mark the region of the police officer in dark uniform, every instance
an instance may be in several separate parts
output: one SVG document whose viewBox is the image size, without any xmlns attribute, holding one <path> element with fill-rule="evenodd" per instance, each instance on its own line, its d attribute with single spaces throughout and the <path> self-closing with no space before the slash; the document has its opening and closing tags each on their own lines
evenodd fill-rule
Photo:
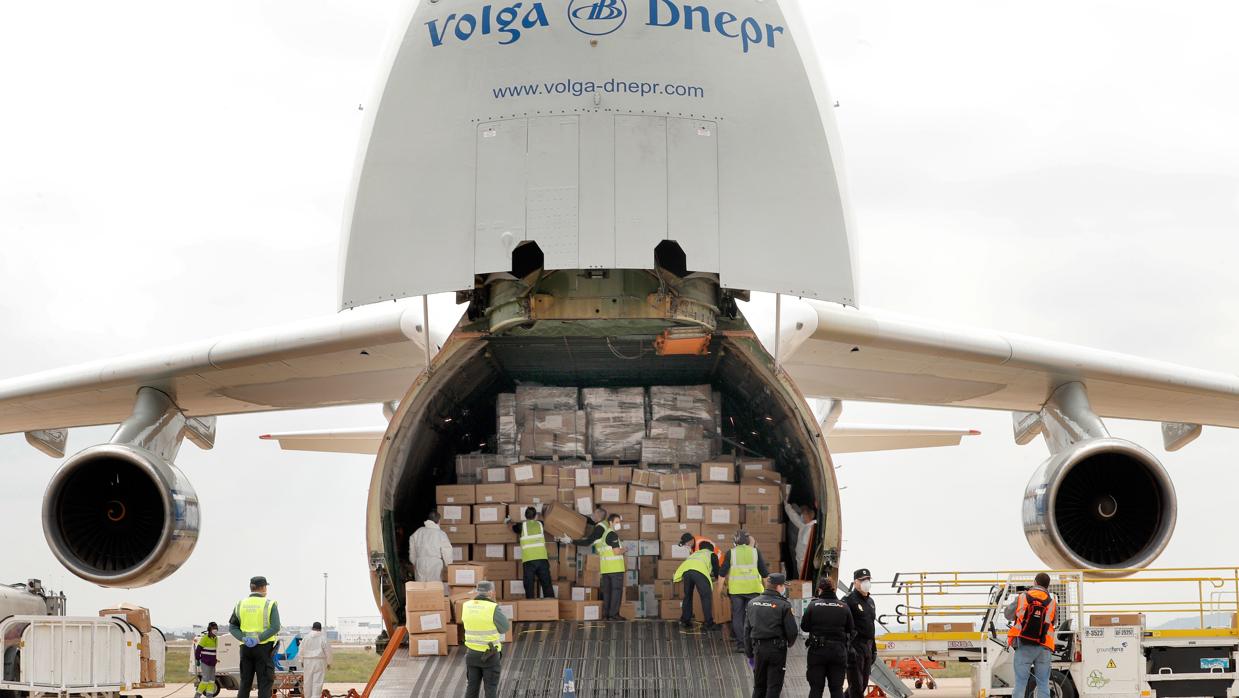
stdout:
<svg viewBox="0 0 1239 698">
<path fill-rule="evenodd" d="M 855 630 L 853 615 L 847 604 L 837 598 L 834 582 L 828 577 L 823 577 L 818 584 L 815 596 L 806 607 L 801 623 L 801 630 L 809 634 L 807 641 L 807 671 L 806 676 L 810 689 L 808 698 L 821 698 L 828 681 L 831 698 L 843 698 L 844 677 L 848 664 L 848 648 Z"/>
<path fill-rule="evenodd" d="M 786 589 L 786 578 L 784 574 L 774 573 L 767 578 L 764 592 L 749 602 L 746 608 L 745 631 L 745 652 L 754 670 L 754 685 L 753 698 L 778 698 L 782 690 L 788 648 L 794 644 L 798 632 L 790 604 L 784 596 Z"/>
<path fill-rule="evenodd" d="M 876 606 L 870 595 L 871 579 L 870 569 L 862 568 L 855 571 L 852 591 L 843 599 L 852 612 L 855 630 L 850 647 L 849 659 L 847 673 L 849 698 L 863 698 L 868 684 L 872 666 L 876 656 L 875 628 Z"/>
</svg>

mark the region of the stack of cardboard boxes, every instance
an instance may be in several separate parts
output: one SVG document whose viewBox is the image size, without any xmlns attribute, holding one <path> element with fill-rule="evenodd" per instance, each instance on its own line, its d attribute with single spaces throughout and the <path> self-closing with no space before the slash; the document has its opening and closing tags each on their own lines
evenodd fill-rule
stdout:
<svg viewBox="0 0 1239 698">
<path fill-rule="evenodd" d="M 498 400 L 499 447 L 514 449 L 508 454 L 458 456 L 458 484 L 438 486 L 435 497 L 458 564 L 448 568 L 452 599 L 464 599 L 479 578 L 496 582 L 498 602 L 511 605 L 515 620 L 592 620 L 600 617 L 598 558 L 589 548 L 559 545 L 555 539 L 565 534 L 577 540 L 589 534 L 587 520 L 597 506 L 623 517 L 618 531 L 626 556 L 625 600 L 620 609 L 625 618 L 679 618 L 681 587 L 671 582 L 676 569 L 691 551 L 678 543 L 684 532 L 707 537 L 725 552 L 739 528 L 748 530 L 772 571 L 783 571 L 783 483 L 771 459 L 715 455 L 721 434 L 718 394 L 704 386 L 603 389 L 527 387 Z M 506 521 L 521 522 L 527 506 L 538 508 L 544 521 L 556 601 L 525 601 L 517 535 Z M 715 584 L 715 621 L 726 622 L 729 611 L 724 584 Z M 410 621 L 410 634 L 426 628 Z M 623 463 L 640 454 L 642 462 Z M 455 619 L 450 603 L 443 610 Z"/>
<path fill-rule="evenodd" d="M 117 608 L 103 609 L 99 611 L 99 617 L 120 617 L 134 627 L 141 635 L 141 640 L 139 645 L 140 677 L 141 684 L 152 685 L 160 682 L 158 662 L 153 656 L 151 640 L 151 634 L 153 630 L 149 610 L 138 605 L 127 603 L 121 603 Z"/>
</svg>

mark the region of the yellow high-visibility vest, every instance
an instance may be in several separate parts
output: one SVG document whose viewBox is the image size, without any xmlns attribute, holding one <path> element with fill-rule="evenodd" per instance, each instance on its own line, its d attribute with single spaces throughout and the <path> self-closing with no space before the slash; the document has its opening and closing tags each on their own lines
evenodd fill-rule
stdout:
<svg viewBox="0 0 1239 698">
<path fill-rule="evenodd" d="M 605 541 L 614 530 L 605 522 L 599 525 L 604 529 L 601 537 L 594 542 L 594 548 L 600 559 L 599 572 L 603 574 L 621 573 L 625 572 L 625 560 L 622 554 L 616 554 L 611 546 Z"/>
<path fill-rule="evenodd" d="M 262 596 L 249 596 L 242 600 L 236 605 L 235 613 L 240 623 L 240 629 L 243 635 L 258 638 L 270 628 L 271 612 L 275 602 Z M 268 644 L 275 643 L 279 638 L 274 635 L 260 643 Z"/>
<path fill-rule="evenodd" d="M 482 652 L 486 652 L 490 645 L 494 645 L 497 651 L 501 651 L 502 643 L 502 637 L 497 628 L 494 621 L 494 614 L 497 604 L 488 600 L 475 599 L 464 602 L 461 621 L 464 627 L 464 643 L 467 648 Z"/>
<path fill-rule="evenodd" d="M 709 582 L 712 590 L 713 588 L 711 557 L 713 556 L 713 551 L 707 550 L 700 550 L 691 554 L 688 559 L 684 560 L 677 569 L 673 581 L 679 583 L 682 579 L 684 574 L 690 570 L 696 571 L 704 575 Z"/>
<path fill-rule="evenodd" d="M 737 595 L 746 594 L 760 594 L 763 590 L 763 584 L 757 566 L 757 550 L 750 545 L 737 545 L 730 550 L 731 560 L 728 576 L 728 593 Z"/>
<path fill-rule="evenodd" d="M 519 541 L 521 550 L 521 563 L 549 559 L 542 525 L 539 521 L 527 521 L 522 522 L 521 533 Z"/>
</svg>

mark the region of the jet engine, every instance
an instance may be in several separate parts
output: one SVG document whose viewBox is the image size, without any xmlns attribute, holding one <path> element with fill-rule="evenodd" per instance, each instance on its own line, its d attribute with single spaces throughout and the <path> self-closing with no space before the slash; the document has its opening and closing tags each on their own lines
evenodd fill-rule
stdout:
<svg viewBox="0 0 1239 698">
<path fill-rule="evenodd" d="M 1142 568 L 1154 561 L 1167 545 L 1175 527 L 1177 508 L 1175 491 L 1169 474 L 1153 455 L 1136 444 L 1116 437 L 1085 439 L 1051 456 L 1033 475 L 1025 491 L 1023 503 L 1023 525 L 1029 544 L 1045 563 L 1055 569 L 1092 569 L 1117 573 Z"/>
<path fill-rule="evenodd" d="M 52 479 L 44 497 L 42 514 L 45 535 L 52 552 L 72 574 L 102 586 L 132 588 L 155 583 L 169 576 L 187 560 L 197 542 L 199 527 L 199 507 L 196 493 L 183 474 L 172 463 L 146 449 L 128 444 L 112 443 L 90 447 L 67 459 Z"/>
</svg>

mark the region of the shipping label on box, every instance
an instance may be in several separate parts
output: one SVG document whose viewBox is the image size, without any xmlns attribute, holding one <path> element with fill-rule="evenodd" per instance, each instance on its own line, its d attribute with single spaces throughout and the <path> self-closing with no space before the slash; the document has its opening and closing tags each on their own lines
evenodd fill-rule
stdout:
<svg viewBox="0 0 1239 698">
<path fill-rule="evenodd" d="M 511 482 L 504 484 L 498 484 L 476 485 L 475 490 L 476 503 L 480 504 L 493 503 L 509 504 L 510 503 L 517 503 L 517 486 Z"/>
<path fill-rule="evenodd" d="M 691 555 L 692 551 L 691 546 L 684 546 L 677 543 L 663 543 L 662 557 L 668 559 L 681 560 L 686 559 Z"/>
<path fill-rule="evenodd" d="M 576 511 L 584 516 L 592 516 L 594 508 L 593 489 L 574 489 L 574 498 Z"/>
<path fill-rule="evenodd" d="M 639 529 L 642 534 L 649 533 L 656 534 L 658 529 L 658 517 L 656 513 L 642 509 L 639 515 L 640 521 Z"/>
<path fill-rule="evenodd" d="M 505 483 L 509 481 L 509 472 L 508 468 L 485 468 L 482 472 L 482 482 L 485 484 L 492 484 Z"/>
<path fill-rule="evenodd" d="M 479 544 L 474 546 L 474 553 L 477 559 L 488 561 L 500 561 L 507 560 L 507 545 L 500 543 L 493 543 L 489 544 Z"/>
<path fill-rule="evenodd" d="M 443 631 L 448 621 L 448 611 L 445 609 L 436 611 L 408 611 L 407 616 L 407 624 L 410 634 L 417 634 Z"/>
<path fill-rule="evenodd" d="M 719 482 L 730 483 L 735 481 L 735 468 L 734 463 L 730 462 L 709 461 L 701 464 L 701 477 L 703 482 Z"/>
<path fill-rule="evenodd" d="M 629 503 L 636 504 L 640 506 L 649 507 L 655 506 L 657 492 L 653 489 L 634 485 L 629 486 Z"/>
<path fill-rule="evenodd" d="M 476 500 L 476 485 L 440 485 L 435 488 L 437 504 L 473 504 Z"/>
<path fill-rule="evenodd" d="M 693 521 L 700 522 L 705 519 L 705 507 L 702 505 L 686 505 L 683 509 L 683 517 L 685 521 Z"/>
<path fill-rule="evenodd" d="M 453 586 L 466 586 L 475 585 L 484 578 L 485 567 L 481 565 L 465 564 L 460 565 L 448 565 L 448 583 Z"/>
<path fill-rule="evenodd" d="M 447 656 L 447 638 L 445 632 L 434 633 L 409 636 L 410 656 Z"/>
<path fill-rule="evenodd" d="M 739 507 L 734 505 L 705 505 L 705 515 L 704 519 L 707 524 L 740 524 Z"/>
<path fill-rule="evenodd" d="M 591 472 L 590 468 L 584 467 L 578 467 L 572 469 L 574 480 L 574 487 L 579 488 L 587 488 L 592 486 L 590 476 Z"/>
<path fill-rule="evenodd" d="M 495 523 L 503 521 L 506 513 L 506 505 L 502 504 L 479 504 L 474 506 L 473 518 L 476 524 Z"/>
<path fill-rule="evenodd" d="M 511 467 L 512 481 L 518 484 L 541 484 L 543 475 L 541 464 L 533 463 L 519 463 Z"/>
<path fill-rule="evenodd" d="M 512 579 L 507 581 L 506 593 L 508 598 L 525 598 L 525 592 L 523 580 L 519 579 Z"/>
<path fill-rule="evenodd" d="M 466 562 L 470 559 L 470 550 L 471 546 L 467 545 L 452 545 L 452 560 L 457 563 Z"/>
<path fill-rule="evenodd" d="M 595 485 L 594 490 L 594 501 L 601 504 L 615 504 L 624 503 L 627 498 L 627 485 L 613 485 Z"/>
<path fill-rule="evenodd" d="M 675 521 L 678 517 L 678 508 L 674 497 L 660 496 L 658 503 L 658 510 L 660 519 L 667 521 Z"/>
<path fill-rule="evenodd" d="M 445 523 L 463 523 L 467 524 L 471 522 L 471 515 L 472 507 L 469 505 L 442 505 L 438 507 L 441 517 L 441 521 Z"/>
<path fill-rule="evenodd" d="M 642 540 L 638 541 L 638 553 L 640 557 L 651 556 L 658 556 L 660 552 L 660 541 L 656 540 Z"/>
</svg>

